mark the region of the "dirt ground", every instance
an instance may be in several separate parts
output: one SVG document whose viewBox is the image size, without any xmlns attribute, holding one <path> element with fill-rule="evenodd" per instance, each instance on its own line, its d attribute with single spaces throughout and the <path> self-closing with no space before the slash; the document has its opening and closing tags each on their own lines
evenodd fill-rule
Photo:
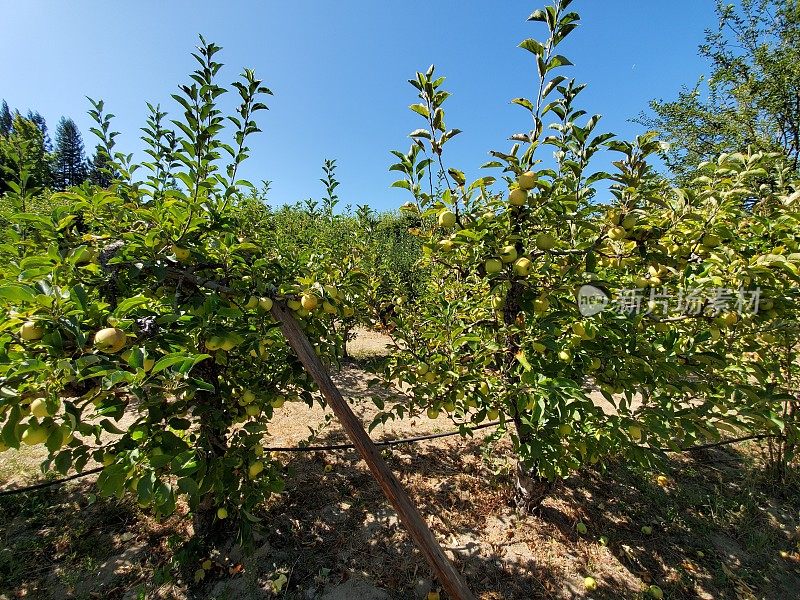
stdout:
<svg viewBox="0 0 800 600">
<path fill-rule="evenodd" d="M 729 448 L 677 456 L 659 473 L 614 464 L 606 471 L 584 470 L 557 487 L 536 515 L 522 515 L 511 508 L 511 462 L 507 439 L 487 439 L 493 430 L 484 430 L 475 439 L 445 438 L 386 450 L 386 460 L 415 500 L 438 539 L 481 600 L 548 598 L 646 598 L 649 585 L 658 585 L 668 598 L 796 598 L 800 587 L 800 491 L 795 483 L 777 490 L 762 478 L 758 454 L 753 448 Z M 225 556 L 212 556 L 204 591 L 193 595 L 176 575 L 175 552 L 191 533 L 180 513 L 159 523 L 127 499 L 97 499 L 90 478 L 28 494 L 0 497 L 0 598 L 164 598 L 373 600 L 423 598 L 439 587 L 363 463 L 352 450 L 324 453 L 284 455 L 288 465 L 287 489 L 263 507 L 258 515 L 266 525 L 253 553 L 246 556 L 235 548 Z M 387 402 L 400 400 L 367 384 L 371 377 L 363 366 L 388 351 L 385 336 L 364 332 L 349 346 L 354 359 L 333 378 L 366 425 L 377 411 L 370 397 L 381 393 Z M 346 441 L 343 433 L 326 409 L 298 404 L 288 405 L 271 424 L 269 446 L 294 446 L 314 432 L 317 444 Z M 0 489 L 42 479 L 38 464 L 44 455 L 28 449 L 0 454 Z M 377 440 L 453 430 L 453 423 L 444 415 L 435 421 L 424 418 L 390 422 L 371 433 Z M 583 582 L 588 575 L 598 582 L 598 590 L 587 593 Z M 575 528 L 580 521 L 588 528 L 582 536 Z M 655 482 L 660 474 L 668 476 L 665 486 Z"/>
</svg>

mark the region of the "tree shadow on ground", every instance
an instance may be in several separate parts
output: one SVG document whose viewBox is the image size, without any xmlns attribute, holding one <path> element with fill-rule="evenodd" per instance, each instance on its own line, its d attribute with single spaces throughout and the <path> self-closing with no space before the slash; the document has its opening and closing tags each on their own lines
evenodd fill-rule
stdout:
<svg viewBox="0 0 800 600">
<path fill-rule="evenodd" d="M 482 600 L 549 598 L 643 598 L 648 585 L 659 585 L 667 598 L 791 598 L 800 587 L 797 528 L 800 491 L 795 483 L 776 490 L 763 481 L 752 451 L 728 448 L 671 456 L 660 474 L 616 463 L 604 471 L 585 470 L 555 488 L 536 515 L 520 515 L 511 506 L 510 469 L 501 468 L 510 451 L 503 444 L 493 447 L 494 471 L 488 470 L 481 441 L 452 438 L 394 448 L 386 457 L 442 545 Z M 287 455 L 287 489 L 257 512 L 264 529 L 254 554 L 245 558 L 238 550 L 211 569 L 205 591 L 193 597 L 244 600 L 256 598 L 314 599 L 349 579 L 365 579 L 399 599 L 422 597 L 440 586 L 355 451 Z M 167 583 L 172 553 L 189 537 L 188 525 L 178 516 L 160 523 L 144 515 L 131 500 L 95 499 L 89 482 L 0 499 L 0 596 L 38 598 L 137 598 L 138 590 L 148 589 L 146 598 L 191 598 L 182 583 Z M 582 582 L 587 575 L 596 578 L 599 589 L 587 594 Z M 319 442 L 342 441 L 338 431 L 328 431 Z M 579 520 L 589 528 L 584 536 L 575 531 Z M 658 474 L 668 477 L 658 485 Z"/>
<path fill-rule="evenodd" d="M 640 598 L 649 585 L 659 585 L 669 598 L 792 597 L 799 583 L 797 558 L 779 556 L 779 549 L 792 553 L 797 521 L 795 488 L 779 499 L 753 477 L 753 469 L 738 451 L 723 449 L 672 458 L 665 469 L 668 481 L 663 488 L 655 482 L 657 474 L 616 464 L 604 472 L 586 471 L 558 486 L 536 515 L 520 515 L 511 508 L 510 480 L 485 471 L 478 441 L 451 441 L 397 448 L 387 461 L 401 479 L 441 543 L 480 598 Z M 433 583 L 429 568 L 412 544 L 360 459 L 352 452 L 338 452 L 296 464 L 287 493 L 265 510 L 263 517 L 277 526 L 266 542 L 292 566 L 291 593 L 310 598 L 327 586 L 360 574 L 393 593 L 395 598 L 410 598 Z M 599 590 L 587 595 L 582 584 L 585 576 L 595 577 Z M 581 536 L 575 531 L 578 520 L 588 525 L 588 534 Z"/>
</svg>

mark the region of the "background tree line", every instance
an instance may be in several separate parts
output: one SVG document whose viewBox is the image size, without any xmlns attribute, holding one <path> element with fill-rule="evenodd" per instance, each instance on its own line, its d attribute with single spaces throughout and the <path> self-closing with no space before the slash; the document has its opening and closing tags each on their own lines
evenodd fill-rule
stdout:
<svg viewBox="0 0 800 600">
<path fill-rule="evenodd" d="M 97 147 L 93 156 L 87 158 L 81 133 L 74 121 L 68 117 L 62 117 L 56 128 L 54 145 L 51 139 L 46 121 L 40 113 L 30 110 L 24 115 L 18 110 L 11 110 L 4 99 L 0 108 L 0 194 L 9 191 L 10 174 L 25 171 L 28 175 L 28 189 L 52 189 L 61 191 L 88 181 L 105 188 L 111 183 L 106 167 L 108 161 L 101 147 Z"/>
</svg>

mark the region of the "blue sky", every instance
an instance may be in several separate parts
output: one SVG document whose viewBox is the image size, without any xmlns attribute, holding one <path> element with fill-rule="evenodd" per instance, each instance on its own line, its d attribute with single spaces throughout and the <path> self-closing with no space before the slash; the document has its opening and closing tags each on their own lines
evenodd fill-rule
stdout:
<svg viewBox="0 0 800 600">
<path fill-rule="evenodd" d="M 52 131 L 61 115 L 72 116 L 84 133 L 86 148 L 93 148 L 86 96 L 104 99 L 116 118 L 120 149 L 136 152 L 142 147 L 137 136 L 146 116 L 145 100 L 175 111 L 170 95 L 194 67 L 190 54 L 200 33 L 222 46 L 223 80 L 230 82 L 244 66 L 253 67 L 275 94 L 259 121 L 264 132 L 251 141 L 252 156 L 243 173 L 252 181 L 273 180 L 272 203 L 321 197 L 321 165 L 325 158 L 337 158 L 342 203 L 367 204 L 379 210 L 395 208 L 407 199 L 404 190 L 391 189 L 390 149 L 409 149 L 408 133 L 422 124 L 406 107 L 416 100 L 408 79 L 434 62 L 453 95 L 447 102 L 447 125 L 464 131 L 449 144 L 448 164 L 477 177 L 490 149 L 509 149 L 508 135 L 530 128 L 526 110 L 509 104 L 510 98 L 534 95 L 535 65 L 530 54 L 516 47 L 525 37 L 543 37 L 543 26 L 525 20 L 545 0 L 403 2 L 295 0 L 231 0 L 224 2 L 189 0 L 121 0 L 111 3 L 98 0 L 0 0 L 0 94 L 13 108 L 38 110 L 45 116 Z M 604 114 L 603 128 L 629 138 L 643 129 L 630 121 L 654 98 L 673 99 L 682 85 L 694 82 L 706 69 L 696 50 L 706 28 L 715 26 L 712 0 L 575 0 L 571 8 L 581 13 L 582 25 L 563 46 L 563 51 L 576 65 L 568 74 L 589 85 L 581 102 L 587 112 Z"/>
</svg>

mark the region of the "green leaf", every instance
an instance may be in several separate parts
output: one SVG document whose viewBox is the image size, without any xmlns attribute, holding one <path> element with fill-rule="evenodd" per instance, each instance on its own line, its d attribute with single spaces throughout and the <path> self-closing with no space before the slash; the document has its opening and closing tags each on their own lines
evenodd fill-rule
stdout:
<svg viewBox="0 0 800 600">
<path fill-rule="evenodd" d="M 534 54 L 538 56 L 543 56 L 545 52 L 545 46 L 538 41 L 534 39 L 527 39 L 519 44 L 519 47 L 525 49 Z"/>
<path fill-rule="evenodd" d="M 97 480 L 97 485 L 101 496 L 105 497 L 116 496 L 120 497 L 124 491 L 124 485 L 126 477 L 125 465 L 120 464 L 113 464 L 103 469 Z"/>
<path fill-rule="evenodd" d="M 171 367 L 177 364 L 181 364 L 189 358 L 186 354 L 181 353 L 177 354 L 172 354 L 165 357 L 158 361 L 150 373 L 154 375 Z"/>
<path fill-rule="evenodd" d="M 25 302 L 30 303 L 35 303 L 37 292 L 33 287 L 19 283 L 7 283 L 0 286 L 0 298 L 3 298 L 13 303 L 21 303 Z"/>
<path fill-rule="evenodd" d="M 528 110 L 533 113 L 535 109 L 531 101 L 525 98 L 519 98 L 511 99 L 511 103 L 522 106 Z"/>
<path fill-rule="evenodd" d="M 527 21 L 532 21 L 547 22 L 547 16 L 545 11 L 541 9 L 537 9 L 528 17 Z"/>
<path fill-rule="evenodd" d="M 566 66 L 571 66 L 574 64 L 565 57 L 561 55 L 557 55 L 552 57 L 548 63 L 547 63 L 545 72 L 548 72 L 554 69 Z"/>
<path fill-rule="evenodd" d="M 119 303 L 115 311 L 115 316 L 124 316 L 136 308 L 146 304 L 152 300 L 142 295 L 139 295 L 134 297 L 126 299 Z"/>
<path fill-rule="evenodd" d="M 412 111 L 428 119 L 430 114 L 426 105 L 422 104 L 413 104 L 409 106 Z"/>
</svg>

